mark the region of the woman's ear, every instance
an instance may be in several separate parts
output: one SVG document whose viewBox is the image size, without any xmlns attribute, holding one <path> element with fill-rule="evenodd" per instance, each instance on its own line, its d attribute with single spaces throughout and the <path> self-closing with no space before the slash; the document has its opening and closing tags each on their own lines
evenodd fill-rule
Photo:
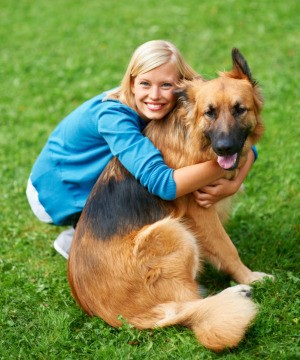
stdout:
<svg viewBox="0 0 300 360">
<path fill-rule="evenodd" d="M 131 78 L 130 83 L 131 92 L 134 94 L 135 94 L 135 79 L 133 78 Z"/>
</svg>

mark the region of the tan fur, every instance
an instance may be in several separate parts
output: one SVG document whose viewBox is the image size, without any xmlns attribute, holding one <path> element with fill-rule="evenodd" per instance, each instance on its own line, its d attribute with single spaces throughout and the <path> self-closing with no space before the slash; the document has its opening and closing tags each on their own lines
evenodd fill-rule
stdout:
<svg viewBox="0 0 300 360">
<path fill-rule="evenodd" d="M 195 277 L 202 267 L 199 259 L 204 257 L 217 268 L 229 274 L 239 283 L 247 284 L 260 279 L 267 274 L 253 272 L 243 264 L 234 245 L 225 230 L 220 219 L 225 219 L 228 206 L 228 200 L 206 209 L 199 207 L 190 194 L 166 204 L 166 208 L 169 216 L 120 236 L 116 233 L 108 239 L 101 239 L 89 226 L 92 220 L 83 212 L 79 222 L 69 256 L 68 275 L 73 295 L 81 307 L 91 316 L 97 315 L 113 326 L 120 326 L 119 314 L 130 323 L 140 329 L 168 326 L 178 324 L 192 328 L 197 338 L 204 346 L 215 351 L 219 351 L 227 347 L 234 347 L 240 342 L 258 310 L 249 297 L 250 289 L 248 285 L 239 285 L 225 290 L 217 295 L 201 299 Z M 171 167 L 176 168 L 216 158 L 205 133 L 213 124 L 204 115 L 209 105 L 213 104 L 221 114 L 225 131 L 233 120 L 231 108 L 238 101 L 243 103 L 249 110 L 241 120 L 251 131 L 244 145 L 240 163 L 241 167 L 250 148 L 262 135 L 263 127 L 260 116 L 262 101 L 257 85 L 238 68 L 235 63 L 232 71 L 210 81 L 199 79 L 181 85 L 188 97 L 184 105 L 178 106 L 166 121 L 154 121 L 149 124 L 146 134 L 161 151 L 167 164 Z M 95 190 L 114 176 L 118 181 L 122 180 L 121 166 L 115 158 L 109 165 L 97 183 L 88 201 L 87 206 L 95 202 Z M 236 174 L 237 170 L 228 172 L 229 179 Z"/>
</svg>

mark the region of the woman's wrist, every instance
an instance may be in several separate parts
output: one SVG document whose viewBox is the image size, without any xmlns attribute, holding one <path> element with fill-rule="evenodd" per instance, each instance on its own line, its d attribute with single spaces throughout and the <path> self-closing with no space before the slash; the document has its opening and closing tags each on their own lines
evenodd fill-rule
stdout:
<svg viewBox="0 0 300 360">
<path fill-rule="evenodd" d="M 176 185 L 176 197 L 179 197 L 188 193 L 191 193 L 205 186 L 206 186 L 223 177 L 225 172 L 214 160 L 206 162 L 188 166 L 183 168 L 178 169 L 174 171 L 173 175 Z"/>
<path fill-rule="evenodd" d="M 236 193 L 240 188 L 242 186 L 243 180 L 240 178 L 238 177 L 236 178 L 231 181 L 232 183 L 232 195 Z"/>
</svg>

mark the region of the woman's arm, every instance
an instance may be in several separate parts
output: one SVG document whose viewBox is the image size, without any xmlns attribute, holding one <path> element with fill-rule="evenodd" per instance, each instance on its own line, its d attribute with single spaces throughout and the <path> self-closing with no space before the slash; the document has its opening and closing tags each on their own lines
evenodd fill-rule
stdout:
<svg viewBox="0 0 300 360">
<path fill-rule="evenodd" d="M 194 192 L 195 199 L 198 204 L 203 207 L 207 208 L 224 198 L 230 196 L 234 194 L 238 191 L 250 170 L 255 159 L 254 151 L 249 151 L 247 159 L 245 164 L 240 170 L 236 178 L 232 180 L 220 179 L 214 182 L 207 186 L 205 186 Z"/>
<path fill-rule="evenodd" d="M 166 200 L 172 200 L 201 188 L 212 183 L 224 175 L 224 170 L 215 162 L 211 161 L 204 163 L 189 166 L 174 170 L 170 168 L 165 164 L 161 153 L 148 138 L 143 136 L 139 116 L 131 109 L 121 104 L 108 102 L 103 105 L 98 127 L 99 133 L 106 141 L 113 155 L 117 157 L 127 170 L 150 192 Z"/>
<path fill-rule="evenodd" d="M 224 176 L 225 171 L 214 161 L 208 161 L 203 163 L 192 165 L 174 170 L 173 177 L 176 184 L 176 198 L 187 194 L 195 191 L 215 182 L 217 180 Z"/>
</svg>

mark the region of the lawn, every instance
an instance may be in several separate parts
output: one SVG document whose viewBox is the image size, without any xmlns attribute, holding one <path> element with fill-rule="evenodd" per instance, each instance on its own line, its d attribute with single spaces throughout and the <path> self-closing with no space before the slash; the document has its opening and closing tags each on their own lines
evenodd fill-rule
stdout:
<svg viewBox="0 0 300 360">
<path fill-rule="evenodd" d="M 0 15 L 1 50 L 0 55 L 0 174 L 1 178 L 0 249 L 0 359 L 241 359 L 300 359 L 300 238 L 299 234 L 300 120 L 299 74 L 300 60 L 300 2 L 296 0 L 200 0 L 159 0 L 108 1 L 58 0 L 18 1 L 2 0 Z M 133 51 L 140 43 L 157 38 L 169 39 L 177 45 L 188 62 L 200 73 L 212 78 L 218 70 L 229 69 L 231 65 L 231 47 L 238 47 L 247 59 L 253 74 L 262 87 L 265 100 L 263 116 L 266 129 L 263 139 L 258 145 L 259 157 L 245 183 L 246 190 L 237 203 L 228 226 L 228 232 L 237 246 L 244 261 L 251 268 L 274 274 L 277 281 L 254 285 L 254 299 L 260 306 L 259 316 L 238 348 L 215 355 L 198 344 L 190 330 L 180 327 L 140 332 L 125 324 L 119 329 L 113 329 L 97 318 L 90 318 L 79 309 L 71 297 L 66 276 L 66 261 L 53 250 L 52 243 L 62 229 L 40 223 L 30 211 L 25 195 L 26 183 L 32 166 L 48 136 L 58 122 L 80 103 L 98 93 L 118 85 Z M 207 266 L 202 282 L 210 292 L 217 292 L 231 284 L 228 278 Z"/>
</svg>

